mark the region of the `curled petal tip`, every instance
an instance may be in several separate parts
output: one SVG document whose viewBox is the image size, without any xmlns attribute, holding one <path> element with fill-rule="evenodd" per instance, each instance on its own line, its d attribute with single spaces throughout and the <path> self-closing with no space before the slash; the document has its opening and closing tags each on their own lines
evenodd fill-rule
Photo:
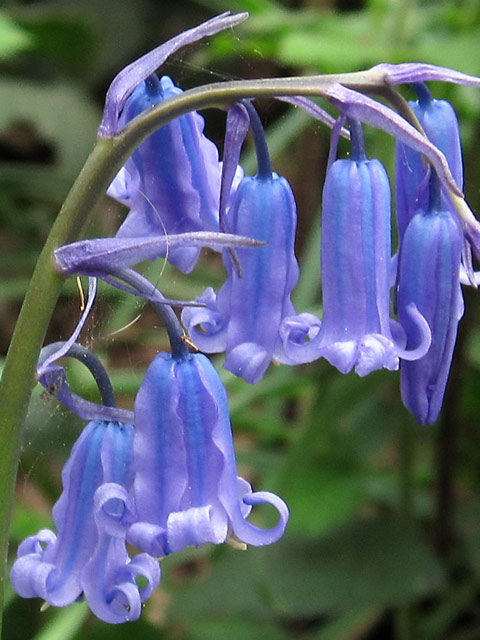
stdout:
<svg viewBox="0 0 480 640">
<path fill-rule="evenodd" d="M 410 349 L 404 349 L 397 346 L 397 352 L 400 358 L 404 360 L 411 361 L 418 360 L 426 355 L 430 347 L 432 339 L 432 335 L 430 327 L 426 319 L 420 312 L 415 303 L 412 302 L 406 305 L 405 311 L 417 328 L 420 336 L 420 342 L 417 347 Z"/>
<path fill-rule="evenodd" d="M 272 544 L 278 541 L 283 535 L 289 519 L 289 510 L 286 504 L 281 498 L 274 494 L 269 492 L 259 491 L 261 492 L 247 493 L 243 498 L 243 502 L 249 506 L 254 506 L 260 504 L 269 504 L 277 510 L 279 519 L 277 525 L 270 529 L 262 529 L 250 523 L 242 517 L 236 517 L 232 519 L 232 527 L 235 534 L 241 542 L 255 546 L 264 546 Z"/>
</svg>

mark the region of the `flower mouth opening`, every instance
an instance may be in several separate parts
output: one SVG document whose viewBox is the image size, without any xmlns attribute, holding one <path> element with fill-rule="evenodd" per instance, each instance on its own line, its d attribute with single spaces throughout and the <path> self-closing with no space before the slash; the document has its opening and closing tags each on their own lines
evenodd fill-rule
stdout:
<svg viewBox="0 0 480 640">
<path fill-rule="evenodd" d="M 122 518 L 125 513 L 125 503 L 121 499 L 117 498 L 112 498 L 104 504 L 102 508 L 105 514 L 109 517 L 119 520 Z"/>
</svg>

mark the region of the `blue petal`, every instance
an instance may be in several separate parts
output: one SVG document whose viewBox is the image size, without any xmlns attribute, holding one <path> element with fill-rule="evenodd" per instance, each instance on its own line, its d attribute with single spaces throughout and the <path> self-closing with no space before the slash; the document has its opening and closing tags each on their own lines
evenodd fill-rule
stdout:
<svg viewBox="0 0 480 640">
<path fill-rule="evenodd" d="M 407 346 L 418 341 L 418 328 L 407 314 L 407 306 L 413 302 L 430 325 L 432 340 L 430 349 L 424 357 L 413 362 L 401 361 L 401 390 L 404 404 L 416 417 L 419 422 L 431 424 L 437 420 L 441 408 L 456 339 L 457 329 L 462 301 L 459 281 L 460 263 L 462 243 L 461 232 L 456 222 L 448 211 L 419 213 L 412 218 L 405 232 L 400 256 L 399 273 L 398 305 L 399 319 L 407 334 Z"/>
</svg>

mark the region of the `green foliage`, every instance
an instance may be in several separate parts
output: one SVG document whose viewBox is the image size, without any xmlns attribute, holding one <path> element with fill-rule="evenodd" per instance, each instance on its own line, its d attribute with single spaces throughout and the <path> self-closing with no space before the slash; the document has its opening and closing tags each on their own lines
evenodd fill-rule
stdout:
<svg viewBox="0 0 480 640">
<path fill-rule="evenodd" d="M 0 61 L 32 46 L 32 42 L 27 31 L 23 29 L 10 18 L 2 11 L 0 14 Z"/>
</svg>

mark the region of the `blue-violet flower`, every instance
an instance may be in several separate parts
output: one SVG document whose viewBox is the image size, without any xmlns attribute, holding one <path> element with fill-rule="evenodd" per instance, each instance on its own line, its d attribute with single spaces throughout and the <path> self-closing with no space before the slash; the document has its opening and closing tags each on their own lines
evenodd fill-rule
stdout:
<svg viewBox="0 0 480 640">
<path fill-rule="evenodd" d="M 298 362 L 307 362 L 322 356 L 343 373 L 348 373 L 353 367 L 361 377 L 381 367 L 393 370 L 398 368 L 400 355 L 407 358 L 418 358 L 428 350 L 430 337 L 427 323 L 412 305 L 407 309 L 414 323 L 420 327 L 421 340 L 411 352 L 404 351 L 405 336 L 401 328 L 390 319 L 391 199 L 388 177 L 379 160 L 368 160 L 365 155 L 361 128 L 358 122 L 351 121 L 352 153 L 349 159 L 336 160 L 328 169 L 323 191 L 321 257 L 323 305 L 323 320 L 317 333 L 307 341 L 294 344 L 292 340 L 287 353 Z M 289 321 L 289 330 L 308 333 L 301 323 Z M 302 314 L 308 319 L 309 314 Z"/>
<path fill-rule="evenodd" d="M 216 147 L 203 133 L 204 118 L 195 112 L 173 119 L 150 136 L 137 148 L 109 187 L 108 194 L 129 206 L 130 210 L 116 237 L 123 238 L 161 236 L 194 231 L 218 231 L 218 212 L 221 168 Z M 164 100 L 181 92 L 167 75 L 159 79 L 154 73 L 138 86 L 127 100 L 120 117 L 120 125 L 123 126 L 138 115 Z M 173 248 L 165 254 L 170 261 L 187 273 L 193 268 L 200 250 L 194 247 L 184 248 Z"/>
<path fill-rule="evenodd" d="M 401 391 L 403 403 L 415 416 L 420 423 L 433 424 L 437 419 L 441 409 L 455 344 L 458 323 L 463 313 L 463 302 L 459 279 L 462 242 L 461 229 L 450 213 L 440 205 L 440 194 L 427 211 L 420 211 L 412 218 L 405 231 L 400 252 L 398 286 L 398 312 L 400 321 L 407 334 L 407 347 L 418 340 L 418 330 L 405 312 L 408 305 L 414 303 L 430 325 L 432 337 L 431 345 L 427 354 L 415 362 L 401 361 Z"/>
<path fill-rule="evenodd" d="M 17 559 L 11 571 L 11 581 L 16 592 L 24 598 L 40 597 L 53 606 L 66 606 L 83 595 L 96 616 L 109 623 L 120 623 L 139 618 L 141 611 L 141 603 L 149 597 L 160 580 L 159 563 L 143 552 L 130 560 L 125 547 L 125 527 L 123 522 L 131 511 L 131 505 L 125 503 L 123 494 L 119 496 L 116 487 L 129 488 L 133 482 L 133 425 L 92 420 L 85 428 L 74 446 L 62 473 L 63 493 L 53 508 L 53 517 L 58 533 L 45 529 L 28 538 L 19 546 Z M 140 574 L 147 579 L 146 587 L 139 589 L 135 579 Z"/>
<path fill-rule="evenodd" d="M 427 137 L 445 156 L 448 162 L 451 173 L 459 188 L 463 191 L 463 165 L 461 141 L 458 121 L 454 110 L 450 103 L 444 100 L 435 100 L 425 85 L 420 84 L 414 85 L 420 98 L 416 101 L 410 101 L 409 105 L 422 127 Z M 401 240 L 409 222 L 418 210 L 427 211 L 429 207 L 430 187 L 430 169 L 422 155 L 402 142 L 397 142 L 396 149 L 396 213 L 399 236 Z M 444 209 L 448 206 L 446 200 Z"/>
<path fill-rule="evenodd" d="M 273 494 L 265 492 L 252 493 L 249 484 L 237 475 L 226 392 L 214 367 L 206 357 L 200 354 L 189 355 L 184 358 L 176 358 L 166 353 L 160 353 L 149 367 L 135 402 L 135 436 L 134 451 L 136 470 L 134 489 L 137 521 L 128 529 L 127 540 L 151 555 L 160 556 L 179 551 L 189 545 L 199 546 L 207 542 L 222 543 L 233 534 L 242 542 L 256 546 L 272 544 L 282 536 L 288 519 L 288 509 L 284 502 Z M 279 512 L 279 521 L 274 528 L 264 531 L 245 520 L 253 504 L 271 503 Z"/>
<path fill-rule="evenodd" d="M 228 251 L 223 253 L 228 278 L 217 294 L 210 287 L 197 299 L 207 306 L 201 309 L 185 308 L 182 313 L 182 320 L 198 348 L 208 353 L 226 351 L 225 368 L 253 384 L 262 378 L 272 359 L 292 365 L 281 338 L 282 324 L 287 317 L 294 320 L 297 316 L 290 297 L 299 277 L 299 269 L 294 250 L 297 217 L 295 200 L 288 181 L 272 172 L 263 132 L 256 112 L 248 105 L 256 144 L 259 169 L 257 176 L 243 178 L 230 200 L 230 205 L 222 219 L 222 230 L 228 233 L 248 236 L 265 242 L 265 246 L 258 247 L 251 250 L 239 247 L 236 252 L 242 271 L 237 270 Z M 240 147 L 244 135 L 235 135 L 243 126 L 241 105 L 237 105 L 237 110 L 232 110 L 227 121 L 226 152 L 224 163 L 224 177 L 227 172 L 232 180 L 238 150 L 232 150 L 227 143 L 229 134 L 236 139 L 233 146 Z"/>
</svg>

